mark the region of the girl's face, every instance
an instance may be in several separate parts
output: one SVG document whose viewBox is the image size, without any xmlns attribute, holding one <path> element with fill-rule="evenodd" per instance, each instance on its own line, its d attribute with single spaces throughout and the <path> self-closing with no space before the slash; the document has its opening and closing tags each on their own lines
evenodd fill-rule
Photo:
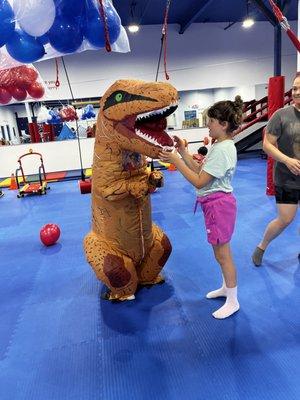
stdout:
<svg viewBox="0 0 300 400">
<path fill-rule="evenodd" d="M 226 122 L 220 122 L 216 119 L 214 118 L 210 118 L 208 119 L 208 123 L 207 125 L 209 129 L 209 136 L 215 139 L 222 137 L 227 134 L 228 123 Z"/>
</svg>

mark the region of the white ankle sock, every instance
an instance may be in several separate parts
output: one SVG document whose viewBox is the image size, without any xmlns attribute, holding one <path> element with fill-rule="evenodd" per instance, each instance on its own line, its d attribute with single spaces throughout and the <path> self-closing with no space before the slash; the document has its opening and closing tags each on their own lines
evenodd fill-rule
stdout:
<svg viewBox="0 0 300 400">
<path fill-rule="evenodd" d="M 223 276 L 223 283 L 221 287 L 221 288 L 218 289 L 207 293 L 206 298 L 210 299 L 215 298 L 222 297 L 226 297 L 226 286 L 225 281 Z"/>
<path fill-rule="evenodd" d="M 240 307 L 237 298 L 237 286 L 233 288 L 226 288 L 226 294 L 227 296 L 225 304 L 220 308 L 217 310 L 212 314 L 215 318 L 219 319 L 223 319 L 228 317 L 238 311 Z"/>
</svg>

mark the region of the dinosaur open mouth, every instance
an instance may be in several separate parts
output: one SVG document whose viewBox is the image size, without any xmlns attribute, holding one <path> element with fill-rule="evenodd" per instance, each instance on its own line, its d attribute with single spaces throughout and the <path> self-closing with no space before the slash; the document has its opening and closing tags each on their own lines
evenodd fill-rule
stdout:
<svg viewBox="0 0 300 400">
<path fill-rule="evenodd" d="M 136 119 L 134 124 L 135 134 L 146 141 L 157 146 L 163 147 L 166 150 L 171 150 L 174 145 L 173 139 L 167 134 L 165 130 L 167 127 L 167 117 L 173 113 L 177 108 L 177 103 L 174 103 L 169 106 L 164 108 L 136 115 Z"/>
</svg>

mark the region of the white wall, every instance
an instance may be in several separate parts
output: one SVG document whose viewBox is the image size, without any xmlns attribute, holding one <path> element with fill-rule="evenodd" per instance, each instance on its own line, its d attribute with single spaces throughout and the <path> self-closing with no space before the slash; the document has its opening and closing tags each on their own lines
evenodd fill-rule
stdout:
<svg viewBox="0 0 300 400">
<path fill-rule="evenodd" d="M 27 144 L 16 146 L 0 146 L 0 178 L 9 176 L 15 171 L 18 166 L 17 161 L 20 156 L 32 149 L 33 151 L 42 153 L 46 172 L 64 171 L 71 170 L 76 170 L 80 169 L 79 154 L 77 140 L 67 140 L 69 141 L 43 143 Z M 198 143 L 210 135 L 207 128 L 196 128 L 192 129 L 182 129 L 169 131 L 169 135 L 176 135 L 187 140 L 189 142 L 198 142 L 192 143 L 188 146 L 190 153 L 196 154 L 198 149 L 202 144 Z M 80 140 L 82 154 L 83 168 L 91 168 L 93 159 L 94 139 L 90 138 Z M 39 158 L 33 156 L 24 159 L 23 164 L 24 171 L 27 175 L 32 174 L 38 174 Z M 261 148 L 261 144 L 253 148 Z"/>
<path fill-rule="evenodd" d="M 0 146 L 0 177 L 8 177 L 15 171 L 18 166 L 17 160 L 22 155 L 26 153 L 31 149 L 42 154 L 46 172 L 50 172 L 70 170 L 76 170 L 80 169 L 80 163 L 78 145 L 77 140 L 67 140 L 60 142 L 37 143 L 31 144 L 26 144 L 15 146 Z M 90 168 L 92 164 L 94 141 L 93 137 L 88 139 L 83 139 L 80 141 L 81 145 L 83 166 L 85 168 Z M 38 174 L 38 165 L 35 157 L 29 157 L 24 160 L 24 170 L 25 174 Z"/>
<path fill-rule="evenodd" d="M 255 85 L 255 99 L 260 99 L 268 95 L 268 83 L 263 84 Z M 288 82 L 286 82 L 286 86 L 288 86 Z"/>
<path fill-rule="evenodd" d="M 168 69 L 171 83 L 180 91 L 203 89 L 237 87 L 245 88 L 266 83 L 273 74 L 273 28 L 269 22 L 257 22 L 250 30 L 244 30 L 239 22 L 224 32 L 225 24 L 217 23 L 194 24 L 182 35 L 178 34 L 179 26 L 174 24 L 168 26 Z M 148 80 L 154 80 L 160 46 L 161 26 L 142 26 L 140 32 L 134 35 L 129 34 L 132 52 L 126 54 L 118 53 L 107 53 L 103 50 L 97 51 L 89 51 L 64 57 L 75 98 L 101 96 L 111 83 L 120 78 L 130 77 Z M 296 70 L 296 51 L 283 32 L 282 72 L 287 78 L 287 89 Z M 49 99 L 70 98 L 70 91 L 67 84 L 65 73 L 61 61 L 59 73 L 61 84 L 59 90 L 49 90 Z M 51 60 L 34 63 L 45 81 L 52 81 L 56 79 L 55 60 Z M 164 81 L 163 66 L 162 62 L 159 79 Z M 296 22 L 291 22 L 292 28 L 296 30 Z M 0 120 L 2 111 L 4 107 L 0 107 Z"/>
<path fill-rule="evenodd" d="M 214 102 L 225 100 L 234 100 L 235 96 L 240 95 L 243 100 L 243 101 L 247 101 L 255 99 L 255 86 L 253 85 L 246 86 L 244 85 L 240 85 L 240 86 L 228 88 L 220 88 L 214 89 Z"/>
<path fill-rule="evenodd" d="M 7 124 L 10 128 L 10 132 L 11 140 L 15 139 L 14 135 L 14 131 L 17 139 L 19 137 L 18 132 L 18 131 L 14 110 L 8 109 L 10 108 L 2 107 L 4 108 L 0 108 L 0 126 L 4 126 L 4 139 L 8 141 L 9 139 L 7 132 Z M 0 135 L 1 139 L 3 137 L 2 130 L 0 130 Z"/>
<path fill-rule="evenodd" d="M 78 145 L 77 140 L 68 140 L 60 142 L 54 142 L 26 144 L 15 146 L 0 146 L 0 178 L 11 176 L 15 171 L 18 166 L 17 160 L 22 155 L 26 153 L 31 149 L 42 154 L 46 172 L 51 172 L 72 170 L 76 170 L 80 169 L 80 163 Z M 168 133 L 171 135 L 176 135 L 186 139 L 190 142 L 203 140 L 205 136 L 208 136 L 208 128 L 199 129 L 178 130 L 173 130 Z M 92 167 L 94 144 L 94 138 L 80 139 L 83 167 L 88 168 Z M 24 159 L 23 167 L 26 175 L 34 174 L 38 174 L 39 159 L 33 156 Z M 190 152 L 196 153 L 201 144 L 198 143 L 189 145 Z"/>
<path fill-rule="evenodd" d="M 257 22 L 250 30 L 243 29 L 239 23 L 224 31 L 225 24 L 217 23 L 194 24 L 182 35 L 178 34 L 179 25 L 169 25 L 168 30 L 168 69 L 171 83 L 179 90 L 205 89 L 209 88 L 222 87 L 252 86 L 266 83 L 269 77 L 273 75 L 273 28 L 269 22 Z M 90 51 L 65 57 L 65 60 L 75 97 L 101 96 L 109 85 L 116 79 L 130 77 L 154 81 L 160 45 L 161 26 L 142 26 L 140 32 L 134 35 L 129 35 L 132 51 L 126 54 L 114 53 L 108 54 L 103 51 Z M 283 32 L 282 73 L 290 80 L 296 70 L 296 51 Z M 45 80 L 55 80 L 55 64 L 53 59 L 34 64 Z M 65 98 L 70 96 L 63 70 L 60 66 L 61 87 L 57 90 L 52 90 L 50 94 L 56 98 Z M 164 74 L 160 73 L 159 79 L 164 81 Z M 292 21 L 292 27 L 296 28 L 296 24 Z"/>
<path fill-rule="evenodd" d="M 227 100 L 234 100 L 236 95 L 240 95 L 244 101 L 247 101 L 255 99 L 256 88 L 253 84 L 252 86 L 240 86 L 232 88 L 219 88 L 209 89 L 190 91 L 184 91 L 179 93 L 180 97 L 179 107 L 175 113 L 176 125 L 177 129 L 182 127 L 182 122 L 185 118 L 184 117 L 184 111 L 192 110 L 196 110 L 199 121 L 201 127 L 202 125 L 202 113 L 205 109 L 209 107 L 214 103 L 218 101 Z"/>
<path fill-rule="evenodd" d="M 176 128 L 182 128 L 182 122 L 185 118 L 184 111 L 192 110 L 196 110 L 196 114 L 200 121 L 201 126 L 201 112 L 206 108 L 213 104 L 214 100 L 214 96 L 213 89 L 207 89 L 209 90 L 198 91 L 200 90 L 190 91 L 184 91 L 179 93 L 180 97 L 180 100 L 178 108 L 175 113 L 176 117 Z"/>
</svg>

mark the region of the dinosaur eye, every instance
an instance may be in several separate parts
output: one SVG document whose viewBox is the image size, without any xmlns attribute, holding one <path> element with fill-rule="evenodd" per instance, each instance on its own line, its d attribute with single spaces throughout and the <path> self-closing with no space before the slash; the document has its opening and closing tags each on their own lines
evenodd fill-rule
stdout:
<svg viewBox="0 0 300 400">
<path fill-rule="evenodd" d="M 123 94 L 121 93 L 117 93 L 115 96 L 116 103 L 117 102 L 121 102 L 123 98 Z"/>
</svg>

